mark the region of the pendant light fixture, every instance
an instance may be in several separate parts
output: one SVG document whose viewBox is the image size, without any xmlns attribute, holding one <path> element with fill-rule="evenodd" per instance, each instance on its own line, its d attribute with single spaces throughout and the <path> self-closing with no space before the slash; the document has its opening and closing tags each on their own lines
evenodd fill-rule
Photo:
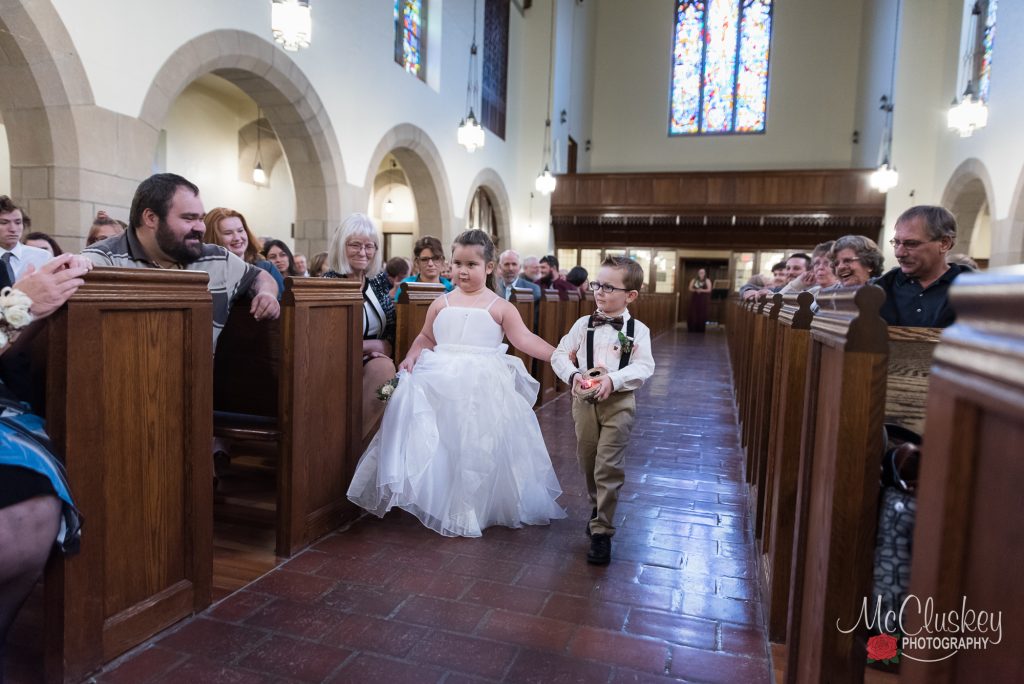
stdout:
<svg viewBox="0 0 1024 684">
<path fill-rule="evenodd" d="M 268 177 L 262 165 L 261 148 L 261 136 L 262 122 L 261 110 L 258 106 L 256 123 L 257 129 L 257 148 L 254 167 L 252 174 L 253 182 L 259 186 L 266 186 L 268 183 Z"/>
<path fill-rule="evenodd" d="M 892 152 L 893 117 L 894 104 L 892 97 L 894 86 L 900 23 L 901 1 L 897 1 L 890 78 L 889 94 L 881 97 L 880 109 L 884 112 L 884 123 L 879 152 L 879 167 L 869 176 L 869 184 L 873 188 L 884 194 L 898 184 L 898 174 L 891 162 Z"/>
<path fill-rule="evenodd" d="M 552 0 L 551 23 L 551 29 L 549 49 L 548 79 L 547 90 L 547 107 L 545 111 L 545 125 L 542 157 L 544 161 L 543 171 L 539 174 L 535 181 L 535 189 L 543 195 L 549 195 L 554 191 L 557 182 L 550 170 L 549 161 L 551 154 L 551 124 L 550 115 L 552 107 L 552 82 L 554 45 L 556 28 L 555 21 L 555 11 L 557 3 Z"/>
<path fill-rule="evenodd" d="M 458 143 L 463 146 L 471 153 L 485 144 L 485 134 L 483 128 L 475 117 L 473 107 L 479 93 L 479 72 L 478 51 L 476 39 L 477 21 L 477 1 L 474 0 L 473 11 L 473 36 L 470 49 L 469 68 L 467 83 L 466 108 L 469 112 L 460 122 L 457 133 Z"/>
<path fill-rule="evenodd" d="M 302 48 L 308 48 L 311 40 L 311 17 L 310 0 L 272 0 L 271 28 L 274 39 L 286 51 L 294 52 Z"/>
<path fill-rule="evenodd" d="M 977 72 L 975 65 L 977 56 L 978 34 L 978 29 L 981 13 L 981 2 L 975 2 L 971 12 L 968 37 L 968 43 L 963 62 L 964 70 L 967 75 L 967 81 L 962 95 L 959 101 L 954 97 L 950 108 L 947 114 L 947 124 L 949 129 L 957 131 L 960 137 L 970 137 L 974 131 L 987 125 L 988 110 L 986 105 L 975 91 L 973 77 Z"/>
</svg>

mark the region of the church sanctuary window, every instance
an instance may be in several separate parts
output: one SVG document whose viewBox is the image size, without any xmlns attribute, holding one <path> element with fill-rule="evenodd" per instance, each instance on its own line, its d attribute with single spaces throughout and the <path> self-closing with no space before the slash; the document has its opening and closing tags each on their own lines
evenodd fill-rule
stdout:
<svg viewBox="0 0 1024 684">
<path fill-rule="evenodd" d="M 427 1 L 422 0 L 396 0 L 394 8 L 395 36 L 394 55 L 395 61 L 407 71 L 422 80 L 426 80 L 426 44 Z"/>
<path fill-rule="evenodd" d="M 996 22 L 997 0 L 980 0 L 976 3 L 980 11 L 978 25 L 978 34 L 976 38 L 975 61 L 974 69 L 977 75 L 978 91 L 978 98 L 984 102 L 988 102 L 989 98 L 990 77 Z"/>
<path fill-rule="evenodd" d="M 759 133 L 765 131 L 769 57 L 773 0 L 676 0 L 675 27 L 673 38 L 669 135 Z"/>
<path fill-rule="evenodd" d="M 508 60 L 508 45 L 510 0 L 486 0 L 485 5 L 481 101 L 481 124 L 504 141 L 505 135 Z"/>
</svg>

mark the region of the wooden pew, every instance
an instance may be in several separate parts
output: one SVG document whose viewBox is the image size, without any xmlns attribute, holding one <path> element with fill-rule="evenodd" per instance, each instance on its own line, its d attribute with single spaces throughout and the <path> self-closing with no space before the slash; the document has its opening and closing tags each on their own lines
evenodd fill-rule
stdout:
<svg viewBox="0 0 1024 684">
<path fill-rule="evenodd" d="M 885 422 L 907 428 L 923 435 L 925 431 L 925 401 L 933 354 L 942 332 L 942 328 L 917 328 L 892 326 L 888 330 L 889 348 L 888 375 L 885 405 Z"/>
<path fill-rule="evenodd" d="M 763 506 L 765 522 L 760 539 L 762 596 L 765 606 L 769 640 L 775 642 L 785 641 L 796 500 L 797 481 L 810 336 L 813 297 L 808 291 L 784 296 L 779 312 L 773 365 L 774 379 L 771 398 L 770 425 L 765 479 L 767 491 Z"/>
<path fill-rule="evenodd" d="M 764 504 L 766 497 L 767 456 L 776 369 L 775 365 L 778 321 L 783 298 L 781 294 L 776 293 L 769 297 L 760 317 L 762 332 L 759 360 L 754 366 L 755 374 L 752 395 L 750 438 L 747 454 L 751 477 L 750 504 L 756 539 L 761 539 L 764 517 Z"/>
<path fill-rule="evenodd" d="M 525 288 L 515 288 L 511 299 L 510 300 L 516 308 L 528 329 L 534 332 L 534 320 L 535 304 L 532 290 Z M 522 360 L 527 370 L 531 369 L 534 361 L 532 357 L 509 344 L 509 352 Z"/>
<path fill-rule="evenodd" d="M 444 285 L 431 283 L 409 282 L 402 284 L 402 291 L 396 305 L 396 338 L 394 352 L 394 358 L 396 365 L 404 359 L 417 335 L 421 332 L 426 319 L 427 309 L 434 300 L 445 293 Z"/>
<path fill-rule="evenodd" d="M 767 295 L 762 295 L 756 299 L 746 334 L 750 340 L 749 353 L 743 373 L 742 393 L 740 397 L 741 444 L 745 449 L 749 449 L 753 428 L 753 414 L 755 406 L 755 391 L 758 380 L 758 374 L 764 369 L 765 319 L 765 311 L 769 301 Z M 753 471 L 751 459 L 746 459 L 745 478 L 748 483 L 752 481 Z"/>
<path fill-rule="evenodd" d="M 1020 459 L 1024 430 L 1024 266 L 958 277 L 949 294 L 957 315 L 956 324 L 945 330 L 935 351 L 928 391 L 927 422 L 920 470 L 910 592 L 923 601 L 930 597 L 938 614 L 961 609 L 965 596 L 968 610 L 1002 613 L 1002 643 L 983 650 L 964 650 L 944 659 L 950 651 L 932 648 L 905 650 L 901 662 L 901 682 L 916 684 L 1022 681 L 1019 641 L 1024 592 L 1019 570 L 1024 566 L 1024 528 L 1020 514 L 1020 483 L 1024 481 L 1024 460 Z M 906 613 L 908 635 L 922 628 L 921 614 L 913 607 Z M 933 636 L 987 636 L 996 641 L 998 634 L 973 631 L 965 635 L 942 633 Z"/>
<path fill-rule="evenodd" d="M 176 622 L 205 608 L 211 601 L 212 569 L 212 406 L 212 307 L 205 273 L 97 268 L 85 276 L 85 285 L 50 319 L 46 375 L 47 429 L 58 455 L 65 460 L 71 489 L 85 520 L 80 554 L 68 558 L 52 557 L 45 574 L 44 675 L 47 682 L 77 682 L 105 663 Z"/>
<path fill-rule="evenodd" d="M 797 496 L 797 521 L 788 616 L 786 682 L 858 682 L 862 679 L 866 656 L 862 630 L 844 635 L 835 625 L 856 626 L 863 599 L 871 593 L 880 460 L 883 448 L 884 397 L 888 350 L 886 325 L 878 313 L 885 296 L 879 287 L 866 286 L 856 290 L 839 290 L 817 298 L 821 308 L 811 323 L 811 340 Z"/>
<path fill-rule="evenodd" d="M 542 290 L 542 296 L 539 303 L 540 309 L 537 334 L 552 345 L 557 346 L 563 334 L 565 311 L 557 289 Z M 537 379 L 540 384 L 540 389 L 538 399 L 538 405 L 543 405 L 555 397 L 558 391 L 558 379 L 549 363 L 538 363 L 536 371 Z"/>
<path fill-rule="evenodd" d="M 236 305 L 220 338 L 216 364 L 215 409 L 243 417 L 218 415 L 216 434 L 227 438 L 272 441 L 278 443 L 276 553 L 288 557 L 317 538 L 358 516 L 358 509 L 347 500 L 346 491 L 360 454 L 361 414 L 362 295 L 357 281 L 310 278 L 287 278 L 280 321 L 256 322 L 248 312 L 248 303 Z"/>
</svg>

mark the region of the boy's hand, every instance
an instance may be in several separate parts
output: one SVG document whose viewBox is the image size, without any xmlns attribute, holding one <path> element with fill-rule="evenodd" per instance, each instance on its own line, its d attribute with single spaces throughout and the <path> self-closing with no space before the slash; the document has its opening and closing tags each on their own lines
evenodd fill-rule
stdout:
<svg viewBox="0 0 1024 684">
<path fill-rule="evenodd" d="M 572 381 L 571 393 L 574 398 L 578 398 L 582 392 L 588 391 L 583 385 L 586 380 L 582 374 L 577 373 L 573 376 Z"/>
<path fill-rule="evenodd" d="M 605 375 L 596 380 L 592 381 L 599 385 L 599 387 L 593 399 L 598 402 L 605 400 L 609 397 L 613 390 L 612 381 L 607 375 Z"/>
</svg>

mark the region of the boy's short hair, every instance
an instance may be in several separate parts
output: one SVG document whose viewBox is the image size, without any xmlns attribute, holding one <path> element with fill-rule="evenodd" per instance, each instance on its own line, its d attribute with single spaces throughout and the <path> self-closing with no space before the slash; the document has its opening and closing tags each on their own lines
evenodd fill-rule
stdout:
<svg viewBox="0 0 1024 684">
<path fill-rule="evenodd" d="M 623 272 L 623 281 L 624 287 L 628 290 L 640 290 L 644 283 L 644 272 L 642 266 L 633 259 L 623 256 L 607 256 L 602 263 L 602 267 L 609 267 Z"/>
</svg>

